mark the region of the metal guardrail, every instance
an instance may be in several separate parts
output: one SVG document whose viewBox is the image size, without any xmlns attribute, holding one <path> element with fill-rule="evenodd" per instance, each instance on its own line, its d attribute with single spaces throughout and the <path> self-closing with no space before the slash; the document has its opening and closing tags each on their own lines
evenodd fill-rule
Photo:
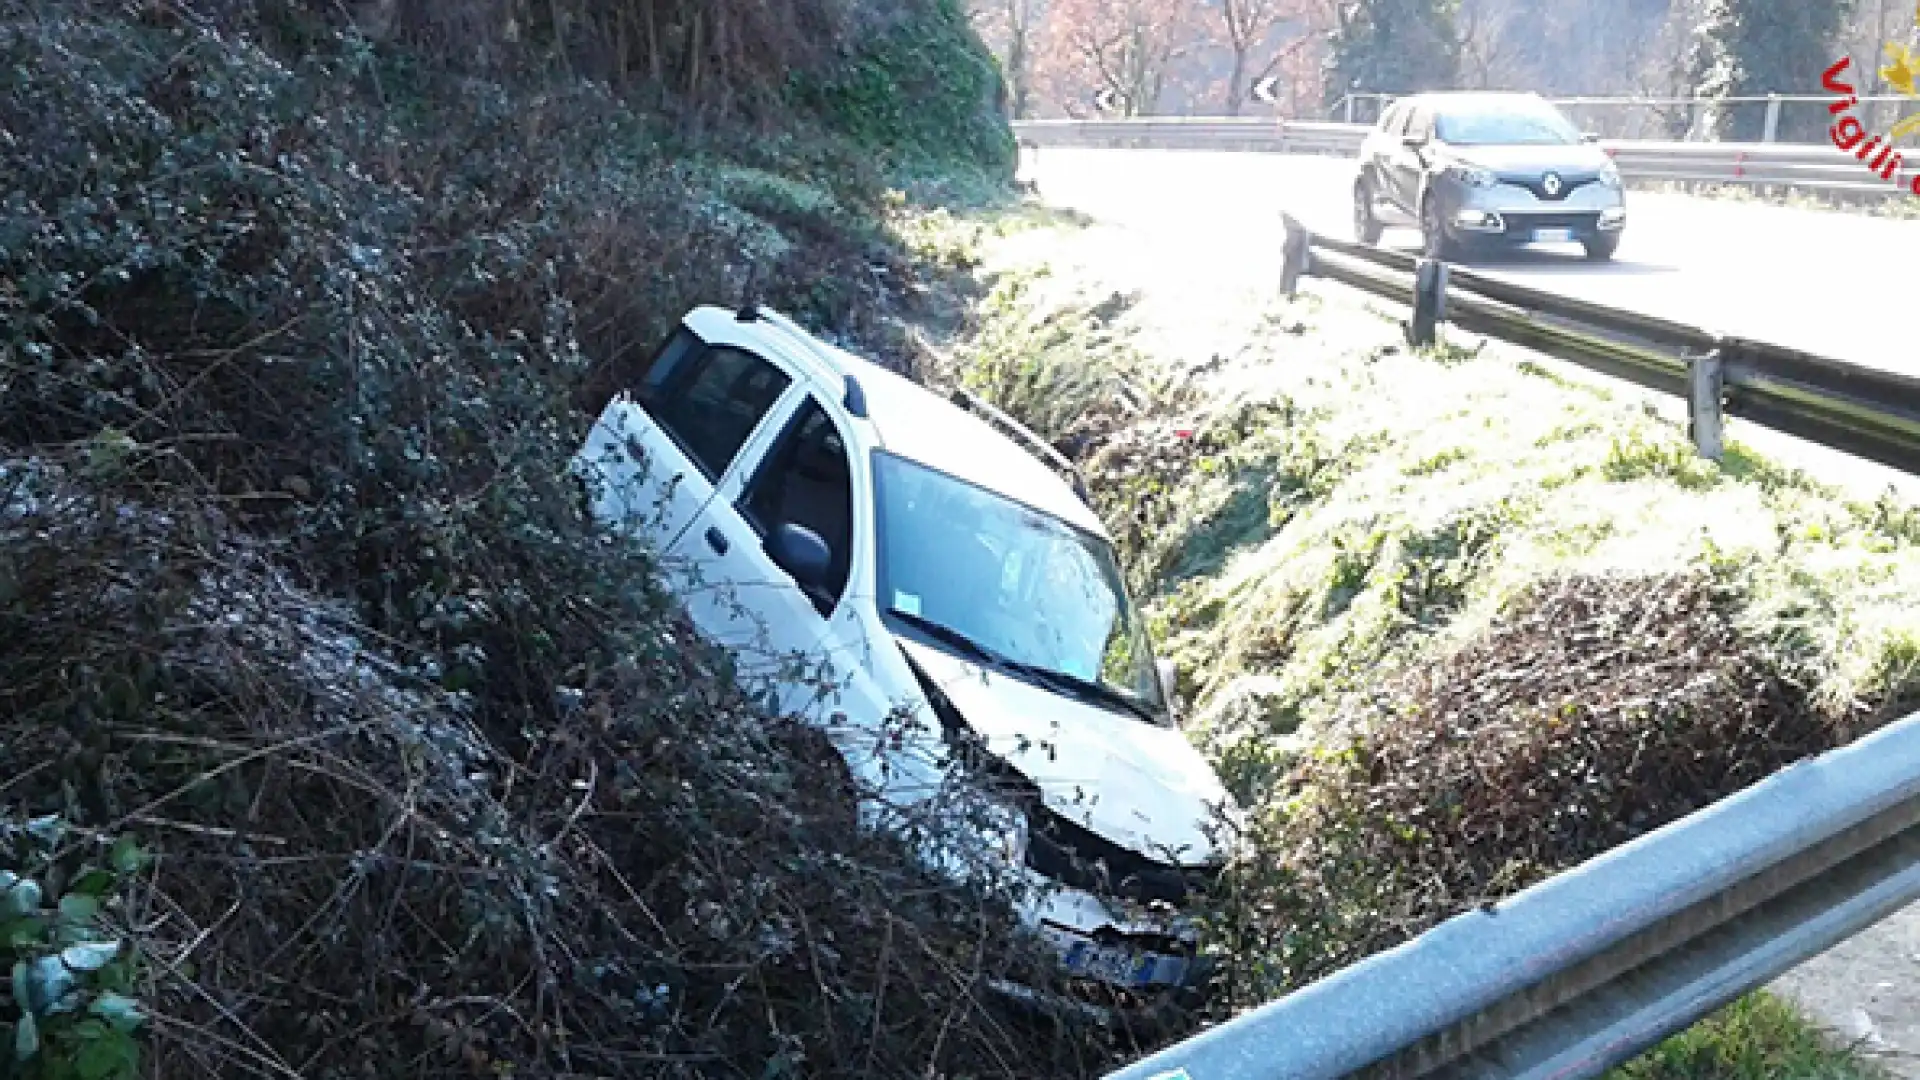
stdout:
<svg viewBox="0 0 1920 1080">
<path fill-rule="evenodd" d="M 1920 717 L 1915 715 L 1843 749 L 1788 768 L 1745 791 L 1483 910 L 1457 917 L 1414 940 L 1111 1074 L 1109 1080 L 1325 1080 L 1338 1077 L 1569 1080 L 1598 1076 L 1920 898 Z"/>
<path fill-rule="evenodd" d="M 1578 121 L 1601 112 L 1613 118 L 1605 127 L 1613 135 L 1636 136 L 1640 132 L 1620 128 L 1665 127 L 1678 117 L 1689 134 L 1710 130 L 1712 117 L 1758 108 L 1763 143 L 1776 143 L 1784 108 L 1811 109 L 1823 114 L 1834 99 L 1831 95 L 1772 94 L 1764 95 L 1739 95 L 1713 99 L 1670 97 L 1597 96 L 1554 97 L 1547 99 Z M 1371 92 L 1357 92 L 1343 96 L 1329 107 L 1325 116 L 1351 124 L 1375 121 L 1400 95 Z M 1868 95 L 1855 98 L 1857 105 L 1869 111 L 1883 106 L 1896 111 L 1911 99 L 1896 95 Z M 1623 125 L 1620 117 L 1630 118 Z"/>
<path fill-rule="evenodd" d="M 1280 122 L 1247 117 L 1229 118 L 1170 117 L 1088 121 L 1058 120 L 1019 121 L 1012 124 L 1017 138 L 1026 145 L 1088 148 L 1217 150 L 1283 153 L 1355 155 L 1368 127 L 1338 123 Z"/>
<path fill-rule="evenodd" d="M 1629 182 L 1774 187 L 1866 198 L 1911 196 L 1907 186 L 1876 179 L 1855 156 L 1828 145 L 1797 145 L 1766 143 L 1719 143 L 1604 140 L 1599 144 L 1610 153 Z M 1022 121 L 1013 125 L 1019 141 L 1032 147 L 1198 150 L 1356 156 L 1369 128 L 1361 125 L 1267 121 L 1255 118 L 1180 118 L 1097 121 Z"/>
<path fill-rule="evenodd" d="M 1409 334 L 1416 344 L 1430 343 L 1439 321 L 1515 343 L 1688 402 L 1694 443 L 1704 456 L 1720 459 L 1725 415 L 1738 416 L 1803 439 L 1920 475 L 1920 379 L 1701 329 L 1558 295 L 1408 254 L 1318 235 L 1288 216 L 1282 287 L 1291 293 L 1302 276 L 1326 277 L 1412 307 Z"/>
</svg>

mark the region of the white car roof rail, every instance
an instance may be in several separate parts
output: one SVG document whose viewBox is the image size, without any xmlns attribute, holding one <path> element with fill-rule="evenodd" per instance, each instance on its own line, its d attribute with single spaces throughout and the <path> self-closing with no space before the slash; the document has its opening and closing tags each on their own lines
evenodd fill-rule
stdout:
<svg viewBox="0 0 1920 1080">
<path fill-rule="evenodd" d="M 954 403 L 978 415 L 1010 437 L 1024 444 L 1030 452 L 1035 453 L 1058 471 L 1064 473 L 1077 497 L 1085 504 L 1091 506 L 1091 499 L 1084 478 L 1076 465 L 1045 439 L 978 395 L 964 388 L 957 387 L 948 395 Z"/>
<path fill-rule="evenodd" d="M 842 372 L 845 382 L 843 404 L 853 416 L 864 419 L 868 416 L 865 391 L 853 373 L 844 371 L 838 358 L 831 354 L 813 334 L 780 312 L 760 304 L 750 302 L 739 309 L 737 317 L 740 322 L 761 321 L 778 328 L 807 349 L 831 369 Z"/>
</svg>

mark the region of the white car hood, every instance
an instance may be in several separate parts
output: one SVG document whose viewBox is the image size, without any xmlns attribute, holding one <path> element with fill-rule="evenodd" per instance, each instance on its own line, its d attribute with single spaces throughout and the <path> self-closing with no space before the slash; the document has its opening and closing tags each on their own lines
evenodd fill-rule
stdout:
<svg viewBox="0 0 1920 1080">
<path fill-rule="evenodd" d="M 1211 767 L 1180 731 L 1158 726 L 1065 697 L 901 637 L 900 645 L 993 752 L 1037 785 L 1050 809 L 1099 836 L 1158 861 L 1194 865 L 1214 860 L 1225 850 L 1209 835 L 1229 797 Z"/>
</svg>

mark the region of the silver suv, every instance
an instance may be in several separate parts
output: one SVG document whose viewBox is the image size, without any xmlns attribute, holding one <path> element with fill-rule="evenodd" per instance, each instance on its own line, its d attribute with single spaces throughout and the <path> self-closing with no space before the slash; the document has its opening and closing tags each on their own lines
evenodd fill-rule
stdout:
<svg viewBox="0 0 1920 1080">
<path fill-rule="evenodd" d="M 1591 260 L 1609 260 L 1616 252 L 1627 220 L 1620 171 L 1594 137 L 1582 134 L 1555 106 L 1533 93 L 1449 93 L 1421 94 L 1395 101 L 1363 142 L 1353 190 L 1355 232 L 1359 241 L 1376 244 L 1387 225 L 1404 224 L 1421 228 L 1429 257 L 1454 260 L 1471 250 L 1542 243 L 1580 243 Z"/>
</svg>

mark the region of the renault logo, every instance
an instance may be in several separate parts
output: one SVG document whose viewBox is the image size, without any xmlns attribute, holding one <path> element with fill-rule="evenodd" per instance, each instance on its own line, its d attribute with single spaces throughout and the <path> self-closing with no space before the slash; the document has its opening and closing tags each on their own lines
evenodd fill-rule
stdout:
<svg viewBox="0 0 1920 1080">
<path fill-rule="evenodd" d="M 1556 197 L 1562 192 L 1563 182 L 1559 175 L 1549 171 L 1543 178 L 1543 189 L 1549 197 Z"/>
</svg>

